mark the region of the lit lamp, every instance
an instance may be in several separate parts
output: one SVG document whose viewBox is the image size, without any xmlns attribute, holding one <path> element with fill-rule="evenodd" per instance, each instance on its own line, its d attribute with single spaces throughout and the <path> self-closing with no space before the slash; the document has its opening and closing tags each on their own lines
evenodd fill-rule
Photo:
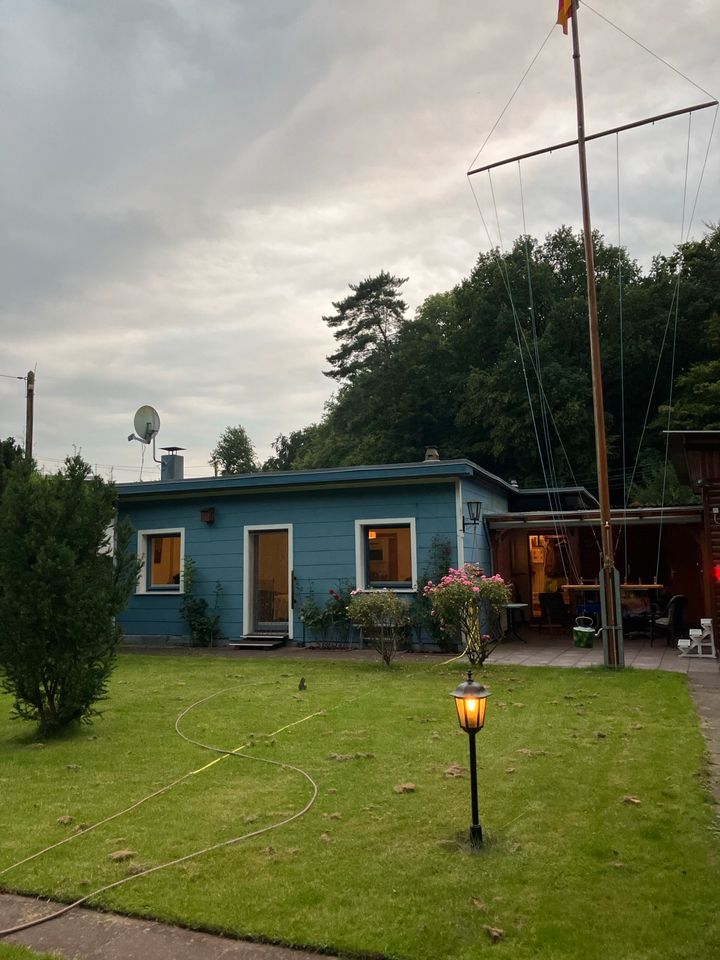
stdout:
<svg viewBox="0 0 720 960">
<path fill-rule="evenodd" d="M 469 734 L 470 760 L 471 800 L 472 820 L 470 830 L 470 837 L 471 845 L 477 847 L 482 844 L 482 829 L 479 821 L 478 810 L 477 775 L 475 740 L 476 733 L 483 728 L 484 724 L 487 701 L 490 691 L 473 680 L 471 671 L 468 671 L 468 680 L 461 682 L 452 694 L 454 698 L 460 727 Z"/>
<path fill-rule="evenodd" d="M 463 533 L 467 527 L 471 527 L 476 528 L 479 524 L 481 519 L 482 501 L 467 501 L 466 505 L 468 513 L 468 520 L 463 515 L 462 522 Z"/>
</svg>

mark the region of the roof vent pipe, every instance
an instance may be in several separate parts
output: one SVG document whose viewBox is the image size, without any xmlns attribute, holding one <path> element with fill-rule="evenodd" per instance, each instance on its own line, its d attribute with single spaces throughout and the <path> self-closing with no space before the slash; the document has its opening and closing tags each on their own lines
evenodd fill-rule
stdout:
<svg viewBox="0 0 720 960">
<path fill-rule="evenodd" d="M 164 447 L 163 450 L 168 452 L 161 457 L 161 481 L 184 480 L 184 458 L 178 453 L 185 448 L 175 447 Z"/>
<path fill-rule="evenodd" d="M 427 447 L 425 453 L 424 462 L 428 462 L 439 461 L 440 457 L 437 448 L 433 447 Z"/>
</svg>

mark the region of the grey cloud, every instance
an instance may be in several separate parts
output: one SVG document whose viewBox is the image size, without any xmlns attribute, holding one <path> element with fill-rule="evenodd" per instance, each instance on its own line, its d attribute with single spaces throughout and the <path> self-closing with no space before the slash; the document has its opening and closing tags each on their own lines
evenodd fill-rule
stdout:
<svg viewBox="0 0 720 960">
<path fill-rule="evenodd" d="M 321 373 L 333 341 L 319 318 L 353 281 L 385 267 L 410 278 L 406 290 L 411 307 L 469 274 L 479 249 L 488 246 L 465 176 L 466 167 L 552 23 L 554 11 L 532 0 L 507 8 L 473 2 L 385 2 L 193 0 L 125 0 L 120 4 L 31 0 L 12 9 L 0 43 L 5 137 L 12 147 L 0 153 L 4 229 L 0 241 L 3 361 L 21 373 L 38 361 L 38 451 L 57 459 L 81 441 L 89 459 L 127 465 L 138 461 L 125 421 L 140 402 L 154 402 L 162 412 L 164 438 L 188 446 L 190 462 L 203 465 L 218 434 L 227 423 L 243 422 L 264 456 L 274 436 L 318 419 L 333 386 Z M 705 97 L 597 19 L 582 5 L 589 124 L 593 130 Z M 683 133 L 658 127 L 648 138 L 623 139 L 624 239 L 642 260 L 678 241 Z M 488 160 L 574 135 L 569 42 L 556 31 L 483 155 Z M 720 86 L 716 55 L 719 29 L 709 0 L 681 11 L 669 0 L 660 0 L 648 23 L 647 9 L 614 0 L 597 6 L 706 87 Z M 529 230 L 539 236 L 563 222 L 578 224 L 576 171 L 571 153 L 523 166 Z M 591 155 L 595 224 L 614 240 L 614 159 L 604 148 Z M 494 179 L 506 242 L 521 231 L 516 172 Z M 0 379 L 0 431 L 15 432 L 22 421 L 22 390 Z M 694 223 L 717 219 L 720 177 L 712 157 Z M 703 122 L 693 120 L 692 183 L 698 178 Z M 477 184 L 483 211 L 493 210 L 485 186 Z"/>
</svg>

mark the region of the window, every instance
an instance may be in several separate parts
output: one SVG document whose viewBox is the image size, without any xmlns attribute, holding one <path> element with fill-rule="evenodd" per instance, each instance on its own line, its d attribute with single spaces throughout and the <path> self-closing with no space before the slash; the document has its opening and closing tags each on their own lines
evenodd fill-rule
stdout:
<svg viewBox="0 0 720 960">
<path fill-rule="evenodd" d="M 143 561 L 143 569 L 137 591 L 139 593 L 169 593 L 182 591 L 182 583 L 184 552 L 184 530 L 152 530 L 139 532 L 138 556 Z"/>
<path fill-rule="evenodd" d="M 403 520 L 365 521 L 358 521 L 356 526 L 357 564 L 357 582 L 360 589 L 387 588 L 402 590 L 413 590 L 416 579 L 415 548 L 415 526 L 414 519 Z"/>
</svg>

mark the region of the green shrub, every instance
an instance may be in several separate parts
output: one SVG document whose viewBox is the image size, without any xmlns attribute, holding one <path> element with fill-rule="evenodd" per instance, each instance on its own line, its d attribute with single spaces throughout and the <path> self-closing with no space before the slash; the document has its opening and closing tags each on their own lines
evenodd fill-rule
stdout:
<svg viewBox="0 0 720 960">
<path fill-rule="evenodd" d="M 86 721 L 98 713 L 93 704 L 104 698 L 121 632 L 114 619 L 124 607 L 137 581 L 139 563 L 127 549 L 131 532 L 128 525 L 115 523 L 115 486 L 92 474 L 89 466 L 74 455 L 56 475 L 39 475 L 31 461 L 22 460 L 11 467 L 0 506 L 0 667 L 3 689 L 14 697 L 13 716 L 38 722 L 42 734 L 52 733 L 77 720 Z"/>
<path fill-rule="evenodd" d="M 386 665 L 390 664 L 400 644 L 405 641 L 409 627 L 412 621 L 411 610 L 408 602 L 387 589 L 365 592 L 351 590 L 351 599 L 346 610 L 351 622 L 362 628 L 364 637 L 381 656 Z"/>
<path fill-rule="evenodd" d="M 180 609 L 181 615 L 188 625 L 190 631 L 191 645 L 203 647 L 212 646 L 214 642 L 223 637 L 220 627 L 220 609 L 223 591 L 222 584 L 217 580 L 214 589 L 212 608 L 205 598 L 194 595 L 194 591 L 197 581 L 197 570 L 194 560 L 187 555 L 184 562 L 184 593 Z"/>
<path fill-rule="evenodd" d="M 431 543 L 427 564 L 418 583 L 413 610 L 413 628 L 419 641 L 428 636 L 439 646 L 440 650 L 448 652 L 458 649 L 459 630 L 453 635 L 442 629 L 439 619 L 433 614 L 431 597 L 425 593 L 425 583 L 439 582 L 449 569 L 452 553 L 452 548 L 449 538 L 435 535 Z"/>
</svg>

